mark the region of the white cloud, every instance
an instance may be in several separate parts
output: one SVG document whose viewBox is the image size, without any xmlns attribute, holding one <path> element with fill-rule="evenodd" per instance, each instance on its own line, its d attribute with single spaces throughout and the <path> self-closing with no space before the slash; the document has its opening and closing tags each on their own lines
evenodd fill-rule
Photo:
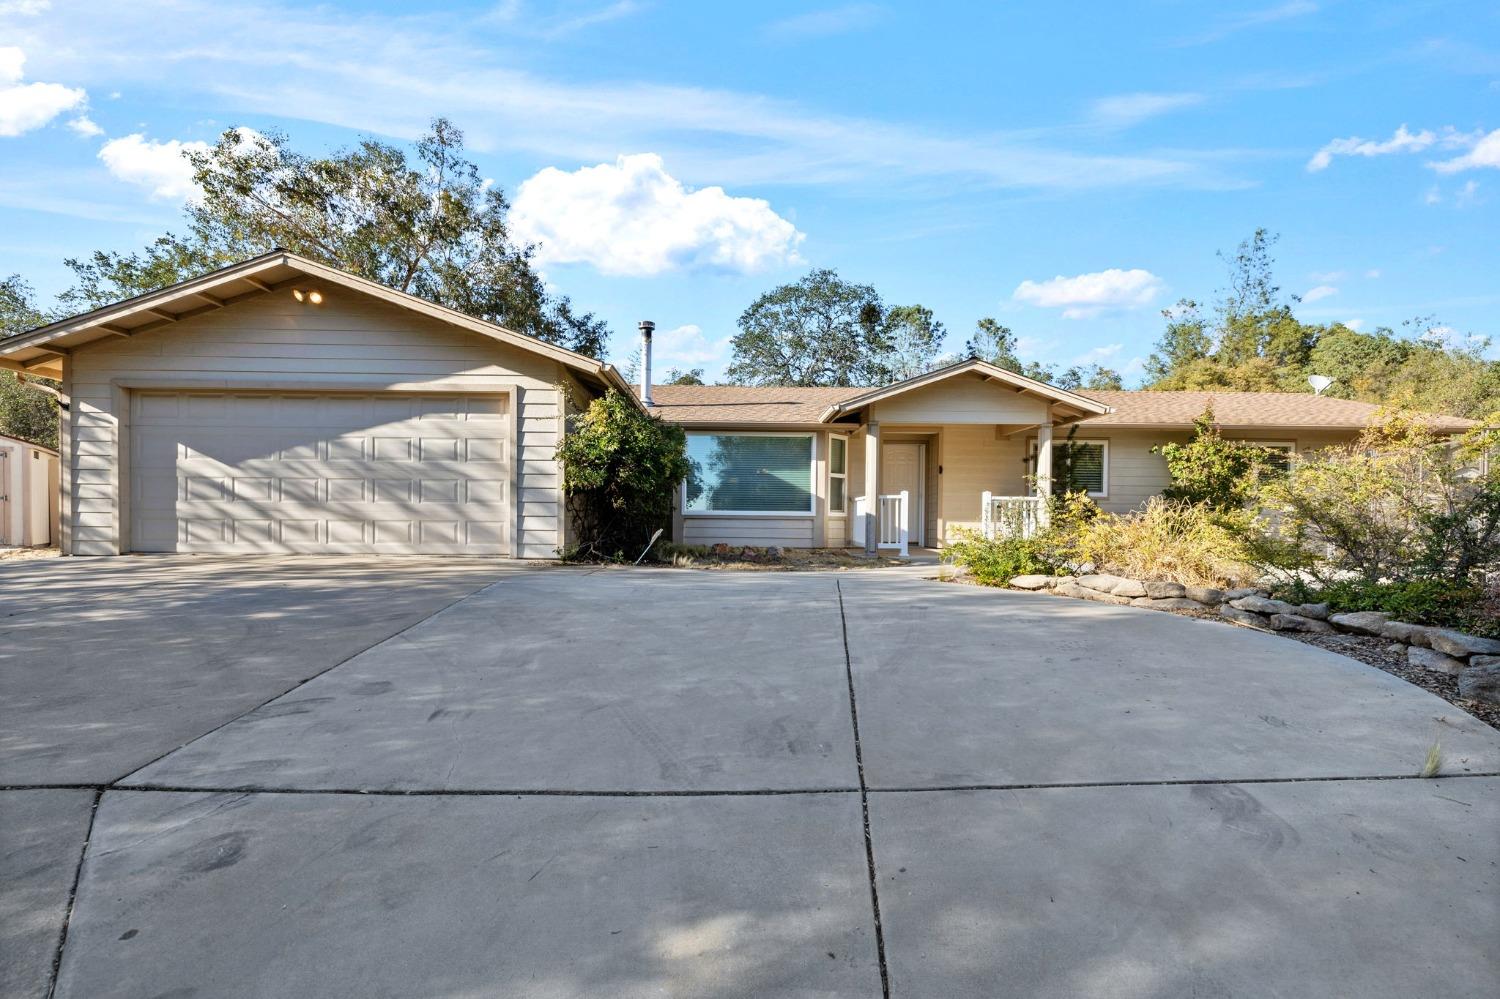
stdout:
<svg viewBox="0 0 1500 999">
<path fill-rule="evenodd" d="M 1346 276 L 1346 272 L 1336 270 L 1334 271 L 1312 272 L 1308 275 L 1315 283 L 1322 284 L 1326 284 L 1336 282 L 1341 280 Z"/>
<path fill-rule="evenodd" d="M 1203 95 L 1195 93 L 1146 93 L 1142 92 L 1105 97 L 1094 101 L 1091 111 L 1094 119 L 1101 124 L 1111 127 L 1128 127 L 1150 118 L 1202 104 L 1205 99 Z"/>
<path fill-rule="evenodd" d="M 48 10 L 51 6 L 51 0 L 5 0 L 0 3 L 0 16 L 35 16 Z"/>
<path fill-rule="evenodd" d="M 1179 41 L 1178 45 L 1197 45 L 1218 41 L 1242 31 L 1309 15 L 1318 12 L 1318 4 L 1309 0 L 1290 0 L 1282 4 L 1249 12 L 1224 20 L 1216 27 L 1199 35 Z"/>
<path fill-rule="evenodd" d="M 1337 287 L 1326 284 L 1320 284 L 1304 292 L 1301 297 L 1304 302 L 1311 303 L 1319 300 L 1337 295 L 1339 291 Z"/>
<path fill-rule="evenodd" d="M 792 16 L 772 22 L 766 26 L 766 34 L 779 39 L 799 41 L 842 34 L 871 27 L 885 16 L 887 10 L 880 5 L 869 3 L 852 3 L 841 6 Z"/>
<path fill-rule="evenodd" d="M 1398 128 L 1391 139 L 1381 142 L 1354 137 L 1334 139 L 1319 150 L 1309 161 L 1306 167 L 1309 172 L 1318 172 L 1330 166 L 1335 156 L 1356 156 L 1371 157 L 1404 152 L 1416 152 L 1429 148 L 1439 140 L 1437 134 L 1425 129 L 1415 133 L 1410 132 L 1403 123 Z"/>
<path fill-rule="evenodd" d="M 619 156 L 616 161 L 568 172 L 548 167 L 521 184 L 515 195 L 511 223 L 517 238 L 539 244 L 539 263 L 587 263 L 606 274 L 648 276 L 671 270 L 704 268 L 747 273 L 799 260 L 795 249 L 804 237 L 793 224 L 777 215 L 765 200 L 727 195 L 720 186 L 692 190 L 664 171 L 662 157 L 651 153 Z"/>
<path fill-rule="evenodd" d="M 64 112 L 85 105 L 87 98 L 86 90 L 53 83 L 22 83 L 26 56 L 21 48 L 13 46 L 0 47 L 0 136 L 14 137 L 45 125 Z"/>
<path fill-rule="evenodd" d="M 1500 129 L 1496 129 L 1476 141 L 1472 147 L 1464 154 L 1454 158 L 1429 164 L 1437 172 L 1447 174 L 1478 168 L 1500 168 Z"/>
<path fill-rule="evenodd" d="M 48 54 L 53 71 L 100 92 L 169 92 L 194 106 L 235 108 L 238 114 L 284 117 L 292 107 L 298 120 L 402 139 L 421 135 L 435 107 L 464 125 L 470 147 L 480 155 L 520 154 L 544 162 L 597 163 L 611 160 L 623 149 L 650 149 L 672 163 L 674 174 L 688 183 L 739 186 L 774 184 L 823 185 L 845 192 L 911 196 L 952 190 L 952 185 L 1060 191 L 1138 187 L 1217 189 L 1244 185 L 1225 173 L 1242 153 L 1211 150 L 1114 153 L 1074 144 L 1077 130 L 950 129 L 913 115 L 900 121 L 825 111 L 814 96 L 792 99 L 748 91 L 665 84 L 627 76 L 628 68 L 582 81 L 535 72 L 534 45 L 502 37 L 511 26 L 476 27 L 472 12 L 439 7 L 418 17 L 367 10 L 354 15 L 324 5 L 252 0 L 227 5 L 209 0 L 78 0 L 16 30 L 16 43 Z"/>
<path fill-rule="evenodd" d="M 114 177 L 127 183 L 148 189 L 153 199 L 170 200 L 196 199 L 199 192 L 193 182 L 193 167 L 185 155 L 190 152 L 207 152 L 210 144 L 200 141 L 169 140 L 160 142 L 147 139 L 139 132 L 127 136 L 110 140 L 101 147 L 98 157 Z M 264 138 L 259 132 L 246 126 L 235 129 L 247 143 L 256 143 Z"/>
<path fill-rule="evenodd" d="M 157 142 L 146 139 L 140 132 L 105 142 L 97 155 L 114 177 L 127 183 L 148 189 L 152 197 L 159 199 L 184 200 L 194 195 L 196 189 L 192 181 L 193 168 L 185 156 L 190 151 L 205 152 L 210 147 L 202 141 L 186 142 L 171 140 Z"/>
<path fill-rule="evenodd" d="M 67 127 L 80 136 L 86 138 L 96 137 L 103 134 L 104 130 L 94 122 L 84 113 L 68 121 Z"/>
<path fill-rule="evenodd" d="M 658 331 L 653 338 L 653 357 L 654 375 L 658 377 L 671 367 L 687 368 L 700 367 L 718 368 L 728 359 L 732 339 L 728 337 L 711 341 L 696 324 L 688 324 L 664 331 Z"/>
<path fill-rule="evenodd" d="M 1122 352 L 1124 344 L 1118 343 L 1095 347 L 1074 358 L 1072 363 L 1076 365 L 1101 364 L 1110 361 Z"/>
<path fill-rule="evenodd" d="M 1359 331 L 1363 329 L 1366 324 L 1365 319 L 1355 318 L 1344 321 L 1343 325 L 1354 331 Z"/>
<path fill-rule="evenodd" d="M 1070 319 L 1089 318 L 1107 310 L 1136 308 L 1149 305 L 1164 288 L 1162 280 L 1146 269 L 1111 269 L 1069 277 L 1060 275 L 1045 281 L 1022 281 L 1013 294 L 1013 299 L 1046 308 L 1063 308 L 1063 317 Z"/>
</svg>

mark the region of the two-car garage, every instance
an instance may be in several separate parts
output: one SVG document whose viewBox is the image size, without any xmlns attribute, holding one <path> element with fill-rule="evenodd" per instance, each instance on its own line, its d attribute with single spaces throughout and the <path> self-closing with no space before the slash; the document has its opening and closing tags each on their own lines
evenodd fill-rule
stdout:
<svg viewBox="0 0 1500 999">
<path fill-rule="evenodd" d="M 346 553 L 507 555 L 511 552 L 510 509 L 512 458 L 509 394 L 475 395 L 224 393 L 140 391 L 131 393 L 129 476 L 130 547 L 143 552 L 230 553 Z"/>
<path fill-rule="evenodd" d="M 198 554 L 408 554 L 556 558 L 570 540 L 558 450 L 570 413 L 611 388 L 634 399 L 619 372 L 602 362 L 279 250 L 191 281 L 0 341 L 0 366 L 61 379 L 61 542 L 65 554 L 108 555 L 150 551 Z"/>
</svg>

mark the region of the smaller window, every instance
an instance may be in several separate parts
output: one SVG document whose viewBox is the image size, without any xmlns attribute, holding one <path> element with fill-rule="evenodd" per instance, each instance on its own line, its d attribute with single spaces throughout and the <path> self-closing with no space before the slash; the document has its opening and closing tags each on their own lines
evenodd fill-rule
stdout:
<svg viewBox="0 0 1500 999">
<path fill-rule="evenodd" d="M 846 510 L 847 478 L 847 449 L 848 437 L 830 436 L 829 477 L 829 513 L 834 514 L 844 514 Z"/>
<path fill-rule="evenodd" d="M 1062 487 L 1064 448 L 1071 459 L 1070 476 L 1073 488 L 1083 490 L 1091 497 L 1102 498 L 1107 496 L 1109 463 L 1108 442 L 1101 440 L 1082 441 L 1076 440 L 1054 439 L 1053 447 L 1054 489 Z M 1032 439 L 1030 447 L 1034 470 L 1038 449 L 1038 443 Z"/>
<path fill-rule="evenodd" d="M 1290 470 L 1292 461 L 1295 456 L 1295 444 L 1290 442 L 1252 441 L 1246 442 L 1262 449 L 1265 453 L 1266 465 L 1274 475 L 1286 475 Z"/>
</svg>

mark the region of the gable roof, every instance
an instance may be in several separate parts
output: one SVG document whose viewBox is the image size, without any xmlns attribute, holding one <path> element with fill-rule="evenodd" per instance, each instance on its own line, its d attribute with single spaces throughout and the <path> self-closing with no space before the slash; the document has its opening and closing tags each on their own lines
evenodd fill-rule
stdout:
<svg viewBox="0 0 1500 999">
<path fill-rule="evenodd" d="M 1087 426 L 1143 427 L 1188 426 L 1211 405 L 1215 424 L 1223 428 L 1362 429 L 1375 421 L 1383 408 L 1375 404 L 1304 393 L 1204 391 L 1145 391 L 1092 391 L 1089 395 L 1111 405 L 1113 413 L 1087 420 Z M 1430 417 L 1433 429 L 1457 431 L 1477 425 L 1473 421 L 1441 414 Z"/>
<path fill-rule="evenodd" d="M 1217 425 L 1231 429 L 1264 428 L 1358 430 L 1370 424 L 1382 410 L 1378 405 L 1301 393 L 1130 391 L 1088 391 L 1087 397 L 1110 407 L 1114 411 L 1081 420 L 1082 427 L 1155 428 L 1187 429 L 1211 402 Z M 830 408 L 852 409 L 856 400 L 875 391 L 864 387 L 837 388 L 653 385 L 654 412 L 670 422 L 687 426 L 742 425 L 781 426 L 818 424 Z M 1445 431 L 1460 431 L 1476 425 L 1473 421 L 1451 416 L 1433 416 L 1432 427 Z"/>
<path fill-rule="evenodd" d="M 1075 393 L 1022 375 L 978 359 L 968 359 L 883 387 L 866 390 L 861 394 L 834 404 L 823 415 L 824 420 L 956 377 L 971 373 L 981 375 L 986 381 L 994 381 L 1023 394 L 1033 395 L 1060 406 L 1075 419 L 1108 413 L 1109 405 Z"/>
<path fill-rule="evenodd" d="M 817 387 L 653 385 L 653 412 L 670 422 L 686 425 L 719 424 L 793 425 L 826 423 L 860 408 L 972 372 L 1011 388 L 1058 404 L 1074 419 L 1108 412 L 1109 405 L 1023 376 L 982 361 L 970 359 L 883 387 Z"/>
<path fill-rule="evenodd" d="M 0 340 L 0 366 L 44 374 L 59 367 L 71 350 L 113 336 L 133 336 L 224 307 L 241 300 L 287 288 L 300 279 L 314 279 L 345 287 L 428 317 L 553 359 L 580 373 L 629 394 L 629 385 L 613 366 L 590 357 L 283 250 L 278 249 L 216 271 L 5 338 Z"/>
</svg>

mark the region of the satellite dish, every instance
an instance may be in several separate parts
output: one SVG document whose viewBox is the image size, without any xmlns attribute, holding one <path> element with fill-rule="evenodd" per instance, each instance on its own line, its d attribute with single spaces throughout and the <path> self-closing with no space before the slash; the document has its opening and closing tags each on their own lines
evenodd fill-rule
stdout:
<svg viewBox="0 0 1500 999">
<path fill-rule="evenodd" d="M 1334 383 L 1335 379 L 1325 376 L 1315 374 L 1308 377 L 1308 381 L 1314 390 L 1315 395 L 1321 395 L 1321 393 Z"/>
</svg>

